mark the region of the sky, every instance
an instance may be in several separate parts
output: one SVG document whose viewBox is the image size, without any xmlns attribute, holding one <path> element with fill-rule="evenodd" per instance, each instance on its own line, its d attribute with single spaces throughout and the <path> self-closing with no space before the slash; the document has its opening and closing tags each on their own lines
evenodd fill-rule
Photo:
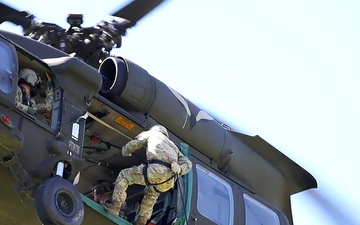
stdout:
<svg viewBox="0 0 360 225">
<path fill-rule="evenodd" d="M 359 102 L 360 90 L 360 0 L 308 0 L 296 1 L 274 0 L 254 0 L 250 1 L 234 0 L 168 0 L 129 30 L 123 40 L 123 46 L 112 53 L 131 60 L 144 68 L 152 75 L 174 89 L 218 120 L 227 124 L 234 130 L 251 135 L 259 135 L 309 172 L 317 179 L 319 188 L 296 194 L 291 197 L 294 221 L 294 225 L 360 225 L 360 196 L 359 163 L 360 106 Z M 84 26 L 92 26 L 122 6 L 126 1 L 107 0 L 105 5 L 99 5 L 94 1 L 82 1 L 20 0 L 12 1 L 0 1 L 8 3 L 20 10 L 27 10 L 33 13 L 39 21 L 56 23 L 67 29 L 66 17 L 70 13 L 84 13 Z"/>
</svg>

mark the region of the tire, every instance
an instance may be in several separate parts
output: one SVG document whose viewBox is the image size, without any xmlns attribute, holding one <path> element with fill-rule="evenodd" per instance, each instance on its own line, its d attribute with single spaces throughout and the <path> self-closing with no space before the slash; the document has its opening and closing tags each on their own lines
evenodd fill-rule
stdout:
<svg viewBox="0 0 360 225">
<path fill-rule="evenodd" d="M 48 179 L 46 181 L 39 185 L 35 192 L 34 199 L 34 205 L 37 216 L 41 223 L 45 225 L 79 225 L 82 223 L 84 215 L 84 206 L 80 194 L 76 188 L 68 181 L 60 177 L 56 176 Z"/>
</svg>

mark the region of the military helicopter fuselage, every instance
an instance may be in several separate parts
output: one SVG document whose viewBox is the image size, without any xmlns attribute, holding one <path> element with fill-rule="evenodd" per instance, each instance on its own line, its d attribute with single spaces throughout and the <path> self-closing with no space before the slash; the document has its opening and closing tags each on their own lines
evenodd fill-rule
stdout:
<svg viewBox="0 0 360 225">
<path fill-rule="evenodd" d="M 2 61 L 0 68 L 0 161 L 3 166 L 0 170 L 2 200 L 0 206 L 0 223 L 13 224 L 73 224 L 128 224 L 135 219 L 143 194 L 143 187 L 135 185 L 129 187 L 126 209 L 120 217 L 115 217 L 106 212 L 100 203 L 111 195 L 114 182 L 120 170 L 145 162 L 145 150 L 141 149 L 130 157 L 121 156 L 121 147 L 141 132 L 156 124 L 161 124 L 169 130 L 170 138 L 193 163 L 192 171 L 179 179 L 173 189 L 160 195 L 148 224 L 227 224 L 232 225 L 275 224 L 288 225 L 293 224 L 292 217 L 290 195 L 318 186 L 313 176 L 259 136 L 250 136 L 232 131 L 229 126 L 222 124 L 177 92 L 151 75 L 143 68 L 124 57 L 103 55 L 98 65 L 67 53 L 49 44 L 0 29 L 0 49 Z M 48 81 L 52 83 L 54 96 L 51 113 L 32 115 L 14 106 L 18 86 L 19 70 L 29 68 L 35 71 L 40 78 L 34 98 L 39 103 L 44 101 L 44 90 Z"/>
</svg>

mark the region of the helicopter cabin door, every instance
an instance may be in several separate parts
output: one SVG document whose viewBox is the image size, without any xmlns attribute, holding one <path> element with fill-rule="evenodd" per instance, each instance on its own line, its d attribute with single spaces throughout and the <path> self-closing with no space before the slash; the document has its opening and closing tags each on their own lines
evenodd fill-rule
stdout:
<svg viewBox="0 0 360 225">
<path fill-rule="evenodd" d="M 231 181 L 214 170 L 205 164 L 193 158 L 193 170 L 194 178 L 191 208 L 189 220 L 189 224 L 200 225 L 200 224 L 215 225 L 234 225 L 234 195 Z"/>
</svg>

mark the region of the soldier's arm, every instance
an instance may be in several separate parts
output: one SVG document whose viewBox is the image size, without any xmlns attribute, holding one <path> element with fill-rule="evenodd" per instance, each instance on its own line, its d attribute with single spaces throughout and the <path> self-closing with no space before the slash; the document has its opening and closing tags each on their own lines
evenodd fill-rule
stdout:
<svg viewBox="0 0 360 225">
<path fill-rule="evenodd" d="M 146 132 L 142 132 L 133 140 L 129 141 L 122 149 L 122 154 L 125 156 L 131 156 L 132 153 L 138 150 L 142 147 L 147 143 L 148 136 Z"/>
<path fill-rule="evenodd" d="M 41 103 L 36 105 L 38 113 L 44 113 L 48 112 L 52 110 L 52 107 L 54 99 L 54 94 L 53 89 L 48 83 L 48 88 L 45 93 L 46 94 L 45 103 Z"/>
<path fill-rule="evenodd" d="M 192 166 L 192 162 L 185 156 L 180 152 L 182 151 L 179 151 L 178 156 L 178 163 L 181 169 L 181 175 L 185 175 L 186 174 L 191 170 Z"/>
<path fill-rule="evenodd" d="M 22 101 L 22 96 L 21 89 L 18 87 L 17 91 L 14 105 L 18 108 L 25 112 L 28 112 L 28 108 L 30 108 L 28 106 L 21 103 Z"/>
</svg>

